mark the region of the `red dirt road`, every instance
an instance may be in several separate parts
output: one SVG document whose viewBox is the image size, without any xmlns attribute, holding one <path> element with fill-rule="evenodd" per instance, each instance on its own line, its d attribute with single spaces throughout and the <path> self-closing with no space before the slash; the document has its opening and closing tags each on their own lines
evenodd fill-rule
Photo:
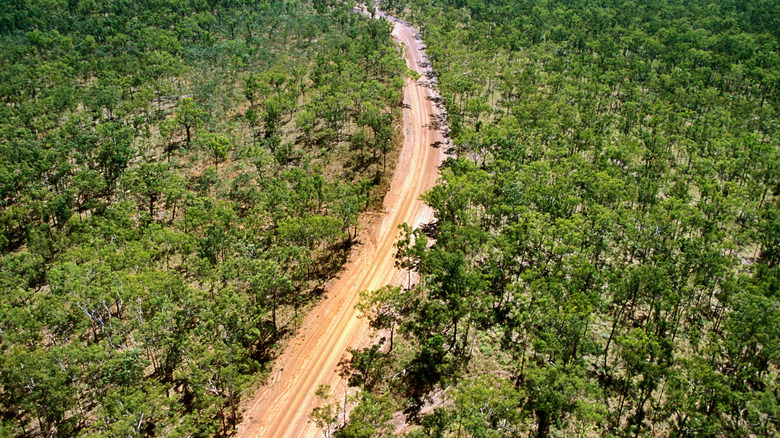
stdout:
<svg viewBox="0 0 780 438">
<path fill-rule="evenodd" d="M 432 211 L 419 200 L 420 195 L 433 186 L 436 180 L 439 166 L 444 158 L 444 138 L 440 132 L 427 127 L 438 110 L 430 99 L 435 93 L 425 86 L 425 69 L 418 64 L 425 59 L 422 42 L 415 39 L 416 30 L 396 21 L 393 33 L 394 38 L 406 46 L 406 59 L 409 66 L 424 75 L 419 82 L 408 80 L 404 90 L 404 101 L 411 107 L 403 110 L 403 125 L 396 128 L 403 129 L 405 141 L 391 185 L 384 201 L 384 213 L 370 221 L 358 238 L 361 243 L 337 279 L 329 285 L 326 296 L 304 320 L 301 330 L 278 359 L 269 382 L 259 390 L 247 405 L 243 423 L 238 428 L 236 437 L 245 438 L 266 437 L 314 437 L 321 434 L 309 417 L 317 402 L 314 392 L 320 384 L 329 384 L 334 388 L 343 388 L 337 368 L 339 361 L 348 354 L 348 350 L 368 341 L 368 326 L 355 309 L 360 291 L 377 289 L 386 284 L 401 285 L 406 276 L 394 268 L 393 244 L 398 237 L 398 225 L 404 222 L 416 227 L 433 219 Z M 435 142 L 441 147 L 431 147 Z"/>
</svg>

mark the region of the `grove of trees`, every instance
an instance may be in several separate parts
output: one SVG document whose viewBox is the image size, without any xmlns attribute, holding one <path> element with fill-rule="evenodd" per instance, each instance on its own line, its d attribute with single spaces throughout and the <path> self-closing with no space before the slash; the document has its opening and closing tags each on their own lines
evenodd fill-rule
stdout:
<svg viewBox="0 0 780 438">
<path fill-rule="evenodd" d="M 450 119 L 453 147 L 437 186 L 423 197 L 435 211 L 437 222 L 424 230 L 402 229 L 398 265 L 419 271 L 420 281 L 415 287 L 366 292 L 361 309 L 387 340 L 384 345 L 354 352 L 352 383 L 362 388 L 363 399 L 336 437 L 391 436 L 389 412 L 403 411 L 410 437 L 676 436 L 777 436 L 780 431 L 780 153 L 778 146 L 780 99 L 780 7 L 773 1 L 607 1 L 386 0 L 382 7 L 420 26 Z M 424 233 L 436 241 L 431 245 L 411 245 L 409 235 Z M 386 411 L 371 411 L 381 400 Z"/>
<path fill-rule="evenodd" d="M 398 120 L 405 67 L 386 21 L 372 20 L 350 11 L 349 5 L 329 1 L 159 0 L 151 1 L 99 0 L 65 1 L 4 1 L 0 13 L 0 259 L 0 436 L 168 436 L 209 437 L 230 435 L 241 416 L 240 401 L 265 374 L 283 339 L 297 328 L 300 312 L 320 295 L 320 288 L 345 260 L 356 233 L 358 215 L 377 199 L 387 171 L 383 161 L 394 145 L 392 126 Z"/>
</svg>

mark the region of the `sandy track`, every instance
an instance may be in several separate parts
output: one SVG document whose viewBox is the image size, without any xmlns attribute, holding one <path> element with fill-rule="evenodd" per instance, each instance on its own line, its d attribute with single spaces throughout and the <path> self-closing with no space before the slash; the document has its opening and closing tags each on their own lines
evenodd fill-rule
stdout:
<svg viewBox="0 0 780 438">
<path fill-rule="evenodd" d="M 364 219 L 365 229 L 359 236 L 360 244 L 336 280 L 330 284 L 326 296 L 305 319 L 300 331 L 277 360 L 270 381 L 259 390 L 247 405 L 243 423 L 238 426 L 237 436 L 241 438 L 270 437 L 314 437 L 320 435 L 309 416 L 317 401 L 314 393 L 319 384 L 329 384 L 334 388 L 343 388 L 337 368 L 339 361 L 348 354 L 348 350 L 368 341 L 368 326 L 355 309 L 360 291 L 375 289 L 389 283 L 400 285 L 405 276 L 394 268 L 393 245 L 398 236 L 398 225 L 404 222 L 414 226 L 430 222 L 433 218 L 432 211 L 419 200 L 420 195 L 434 185 L 440 165 L 444 158 L 442 133 L 427 127 L 439 111 L 430 99 L 436 94 L 425 85 L 425 68 L 419 66 L 425 59 L 423 43 L 415 39 L 416 31 L 403 23 L 395 22 L 393 37 L 406 46 L 407 65 L 424 75 L 418 82 L 408 80 L 404 90 L 404 102 L 410 106 L 403 111 L 403 125 L 397 128 L 404 130 L 405 141 L 391 185 L 384 201 L 385 212 L 378 217 Z M 440 142 L 441 147 L 431 147 L 435 142 Z"/>
</svg>

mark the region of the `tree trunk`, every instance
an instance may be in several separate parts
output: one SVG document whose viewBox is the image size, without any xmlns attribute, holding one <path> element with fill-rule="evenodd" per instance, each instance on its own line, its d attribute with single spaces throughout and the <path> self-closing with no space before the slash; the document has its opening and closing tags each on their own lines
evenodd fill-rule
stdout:
<svg viewBox="0 0 780 438">
<path fill-rule="evenodd" d="M 277 293 L 275 287 L 274 290 L 272 297 L 272 321 L 274 329 L 274 334 L 276 334 L 277 330 Z"/>
<path fill-rule="evenodd" d="M 550 422 L 549 415 L 547 411 L 542 411 L 538 410 L 536 411 L 537 419 L 537 431 L 536 438 L 546 438 L 549 433 Z"/>
</svg>

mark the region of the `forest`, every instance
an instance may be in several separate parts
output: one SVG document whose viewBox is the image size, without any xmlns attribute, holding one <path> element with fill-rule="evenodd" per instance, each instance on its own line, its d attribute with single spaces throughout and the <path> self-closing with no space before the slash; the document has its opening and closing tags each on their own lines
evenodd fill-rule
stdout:
<svg viewBox="0 0 780 438">
<path fill-rule="evenodd" d="M 382 0 L 382 8 L 420 28 L 449 118 L 453 146 L 436 187 L 423 197 L 436 213 L 437 222 L 419 229 L 402 226 L 396 246 L 397 265 L 419 281 L 364 293 L 360 309 L 382 339 L 379 345 L 353 352 L 351 382 L 362 390 L 346 423 L 336 416 L 320 423 L 337 437 L 375 437 L 402 434 L 409 437 L 771 437 L 780 435 L 780 122 L 780 5 L 775 1 L 688 0 L 536 0 Z"/>
<path fill-rule="evenodd" d="M 275 356 L 347 256 L 355 238 L 359 213 L 376 206 L 387 186 L 397 140 L 392 127 L 400 116 L 401 88 L 409 72 L 390 36 L 390 24 L 352 13 L 348 5 L 327 0 L 28 0 L 2 2 L 0 9 L 0 343 L 0 436 L 35 437 L 228 436 L 241 417 L 240 402 L 267 374 Z"/>
</svg>

